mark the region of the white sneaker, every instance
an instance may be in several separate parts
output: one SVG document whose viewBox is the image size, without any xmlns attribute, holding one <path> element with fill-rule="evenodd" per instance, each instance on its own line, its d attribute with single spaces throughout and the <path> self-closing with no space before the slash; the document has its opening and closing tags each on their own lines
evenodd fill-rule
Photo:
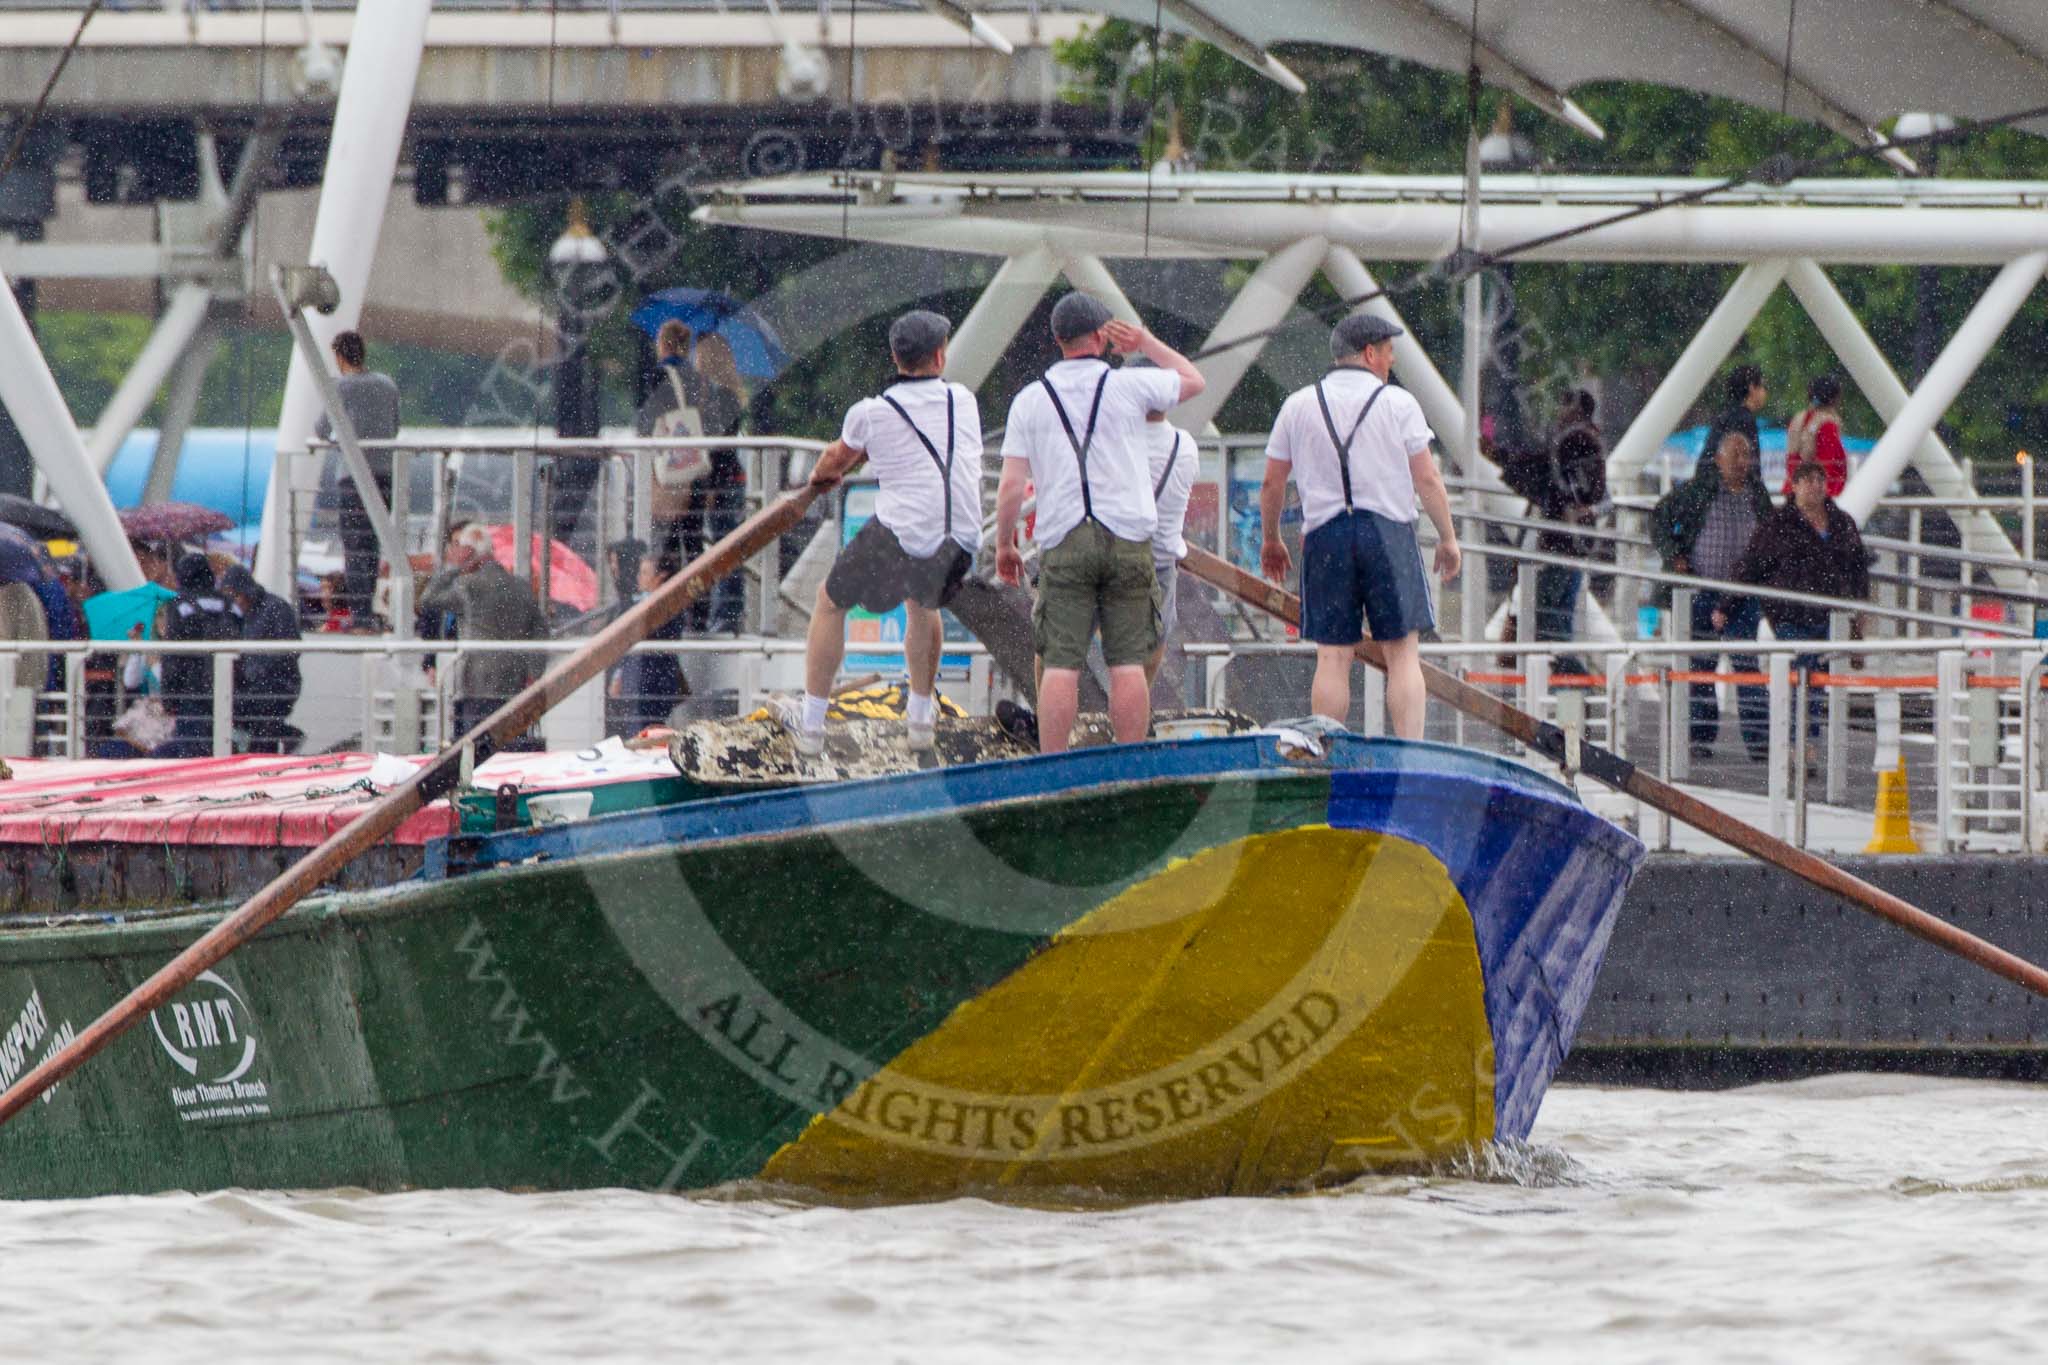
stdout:
<svg viewBox="0 0 2048 1365">
<path fill-rule="evenodd" d="M 790 737 L 797 753 L 804 757 L 819 757 L 824 751 L 824 734 L 822 730 L 808 730 L 803 725 L 803 706 L 801 700 L 783 697 L 770 699 L 768 706 L 771 717 Z"/>
<path fill-rule="evenodd" d="M 935 721 L 922 722 L 906 721 L 907 742 L 910 750 L 923 752 L 935 749 Z"/>
</svg>

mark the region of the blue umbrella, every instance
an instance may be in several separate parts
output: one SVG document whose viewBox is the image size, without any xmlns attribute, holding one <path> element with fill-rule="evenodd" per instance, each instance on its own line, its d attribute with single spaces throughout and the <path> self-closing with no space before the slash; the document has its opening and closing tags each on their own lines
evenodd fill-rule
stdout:
<svg viewBox="0 0 2048 1365">
<path fill-rule="evenodd" d="M 147 582 L 136 588 L 102 593 L 85 600 L 83 606 L 90 638 L 101 640 L 126 640 L 133 625 L 141 625 L 144 639 L 154 638 L 154 623 L 160 604 L 177 596 L 174 591 L 152 582 Z"/>
<path fill-rule="evenodd" d="M 732 350 L 738 371 L 748 380 L 773 380 L 791 361 L 774 328 L 751 307 L 719 291 L 680 286 L 651 294 L 631 315 L 631 321 L 649 336 L 655 336 L 662 324 L 675 319 L 691 329 L 694 336 L 719 335 Z"/>
</svg>

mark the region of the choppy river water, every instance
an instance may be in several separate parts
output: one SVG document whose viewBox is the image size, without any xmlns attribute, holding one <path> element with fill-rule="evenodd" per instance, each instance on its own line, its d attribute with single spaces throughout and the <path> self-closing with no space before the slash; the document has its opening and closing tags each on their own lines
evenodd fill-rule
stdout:
<svg viewBox="0 0 2048 1365">
<path fill-rule="evenodd" d="M 1084 1213 L 1008 1208 L 973 1201 L 859 1212 L 746 1197 L 698 1199 L 611 1192 L 521 1196 L 493 1192 L 214 1194 L 0 1205 L 0 1355 L 9 1360 L 317 1360 L 1398 1361 L 2041 1361 L 2048 1344 L 2048 1087 L 1855 1076 L 1711 1094 L 1560 1088 L 1549 1097 L 1531 1148 L 1483 1176 L 1377 1178 L 1328 1195 L 1280 1200 L 1221 1200 Z"/>
</svg>

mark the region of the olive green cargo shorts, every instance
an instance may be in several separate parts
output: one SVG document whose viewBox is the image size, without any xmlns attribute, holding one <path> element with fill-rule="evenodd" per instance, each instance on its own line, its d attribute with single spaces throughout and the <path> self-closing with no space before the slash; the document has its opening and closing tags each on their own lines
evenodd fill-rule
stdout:
<svg viewBox="0 0 2048 1365">
<path fill-rule="evenodd" d="M 1161 641 L 1161 592 L 1149 542 L 1120 539 L 1096 522 L 1083 521 L 1041 556 L 1038 594 L 1033 616 L 1034 644 L 1045 668 L 1081 670 L 1091 638 L 1099 626 L 1105 660 L 1110 667 L 1143 665 Z"/>
</svg>

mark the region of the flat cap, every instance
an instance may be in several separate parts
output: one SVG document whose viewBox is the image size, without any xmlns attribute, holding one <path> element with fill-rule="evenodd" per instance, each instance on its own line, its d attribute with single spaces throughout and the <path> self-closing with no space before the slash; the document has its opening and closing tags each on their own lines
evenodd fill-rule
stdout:
<svg viewBox="0 0 2048 1365">
<path fill-rule="evenodd" d="M 1343 319 L 1332 329 L 1331 340 L 1332 355 L 1339 358 L 1357 353 L 1369 345 L 1379 343 L 1404 334 L 1405 330 L 1373 314 L 1357 313 Z"/>
<path fill-rule="evenodd" d="M 895 320 L 889 329 L 889 344 L 892 355 L 901 363 L 916 366 L 928 362 L 947 341 L 951 331 L 951 322 L 942 315 L 932 311 L 919 309 L 906 313 Z"/>
<path fill-rule="evenodd" d="M 1076 291 L 1066 294 L 1055 305 L 1051 314 L 1051 328 L 1054 338 L 1060 342 L 1069 342 L 1098 330 L 1114 319 L 1111 310 L 1099 300 L 1088 294 Z"/>
</svg>

